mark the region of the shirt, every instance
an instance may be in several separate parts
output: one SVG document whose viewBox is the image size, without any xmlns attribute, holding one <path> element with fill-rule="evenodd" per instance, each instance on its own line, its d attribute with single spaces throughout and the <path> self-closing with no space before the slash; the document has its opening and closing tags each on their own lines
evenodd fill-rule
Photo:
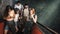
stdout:
<svg viewBox="0 0 60 34">
<path fill-rule="evenodd" d="M 21 3 L 18 7 L 17 3 L 14 7 L 14 8 L 18 8 L 20 11 L 23 7 L 23 6 Z"/>
<path fill-rule="evenodd" d="M 28 18 L 26 19 L 29 20 L 29 9 L 27 8 L 25 9 L 24 10 L 24 16 Z"/>
<path fill-rule="evenodd" d="M 17 22 L 19 17 L 19 14 L 16 14 L 14 20 L 14 22 Z"/>
<path fill-rule="evenodd" d="M 24 9 L 24 16 L 29 16 L 29 12 L 28 8 L 26 9 Z"/>
</svg>

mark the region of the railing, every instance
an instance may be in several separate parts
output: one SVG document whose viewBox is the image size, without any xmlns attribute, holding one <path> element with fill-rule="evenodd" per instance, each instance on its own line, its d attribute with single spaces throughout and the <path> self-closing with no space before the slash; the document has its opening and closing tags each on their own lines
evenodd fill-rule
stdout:
<svg viewBox="0 0 60 34">
<path fill-rule="evenodd" d="M 38 22 L 36 24 L 41 26 L 50 32 L 54 34 L 58 34 L 59 33 L 46 26 L 41 24 Z"/>
</svg>

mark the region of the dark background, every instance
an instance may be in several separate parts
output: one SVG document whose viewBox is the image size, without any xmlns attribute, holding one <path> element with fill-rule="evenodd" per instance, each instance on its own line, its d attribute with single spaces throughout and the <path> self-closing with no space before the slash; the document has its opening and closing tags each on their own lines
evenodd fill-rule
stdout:
<svg viewBox="0 0 60 34">
<path fill-rule="evenodd" d="M 38 16 L 38 22 L 54 30 L 59 33 L 60 33 L 60 0 L 19 0 L 24 6 L 25 2 L 26 3 L 31 7 L 35 8 L 36 9 L 36 13 Z M 2 17 L 1 12 L 2 14 L 3 12 L 3 10 L 6 5 L 9 4 L 8 1 L 8 0 L 3 1 L 6 3 L 3 3 L 2 8 L 3 6 L 2 12 L 1 11 L 1 10 L 0 8 L 0 18 L 2 18 L 1 15 Z M 17 0 L 13 0 L 13 2 L 11 2 L 10 1 L 10 0 L 9 1 L 11 5 L 11 3 L 14 5 L 15 3 L 15 1 L 19 1 Z"/>
</svg>

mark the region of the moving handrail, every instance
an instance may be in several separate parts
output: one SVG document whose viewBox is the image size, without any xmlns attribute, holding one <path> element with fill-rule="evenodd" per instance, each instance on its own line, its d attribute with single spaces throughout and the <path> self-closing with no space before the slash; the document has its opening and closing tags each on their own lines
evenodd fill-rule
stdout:
<svg viewBox="0 0 60 34">
<path fill-rule="evenodd" d="M 42 27 L 55 34 L 57 34 L 59 33 L 46 26 L 38 22 L 36 24 L 43 26 Z"/>
</svg>

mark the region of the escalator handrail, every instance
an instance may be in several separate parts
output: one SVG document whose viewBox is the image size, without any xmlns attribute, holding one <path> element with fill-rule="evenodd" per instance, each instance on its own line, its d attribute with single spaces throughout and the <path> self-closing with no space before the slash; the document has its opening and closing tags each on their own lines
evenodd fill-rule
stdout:
<svg viewBox="0 0 60 34">
<path fill-rule="evenodd" d="M 46 26 L 38 22 L 36 24 L 40 25 L 49 31 L 55 34 L 57 34 L 59 33 Z"/>
</svg>

